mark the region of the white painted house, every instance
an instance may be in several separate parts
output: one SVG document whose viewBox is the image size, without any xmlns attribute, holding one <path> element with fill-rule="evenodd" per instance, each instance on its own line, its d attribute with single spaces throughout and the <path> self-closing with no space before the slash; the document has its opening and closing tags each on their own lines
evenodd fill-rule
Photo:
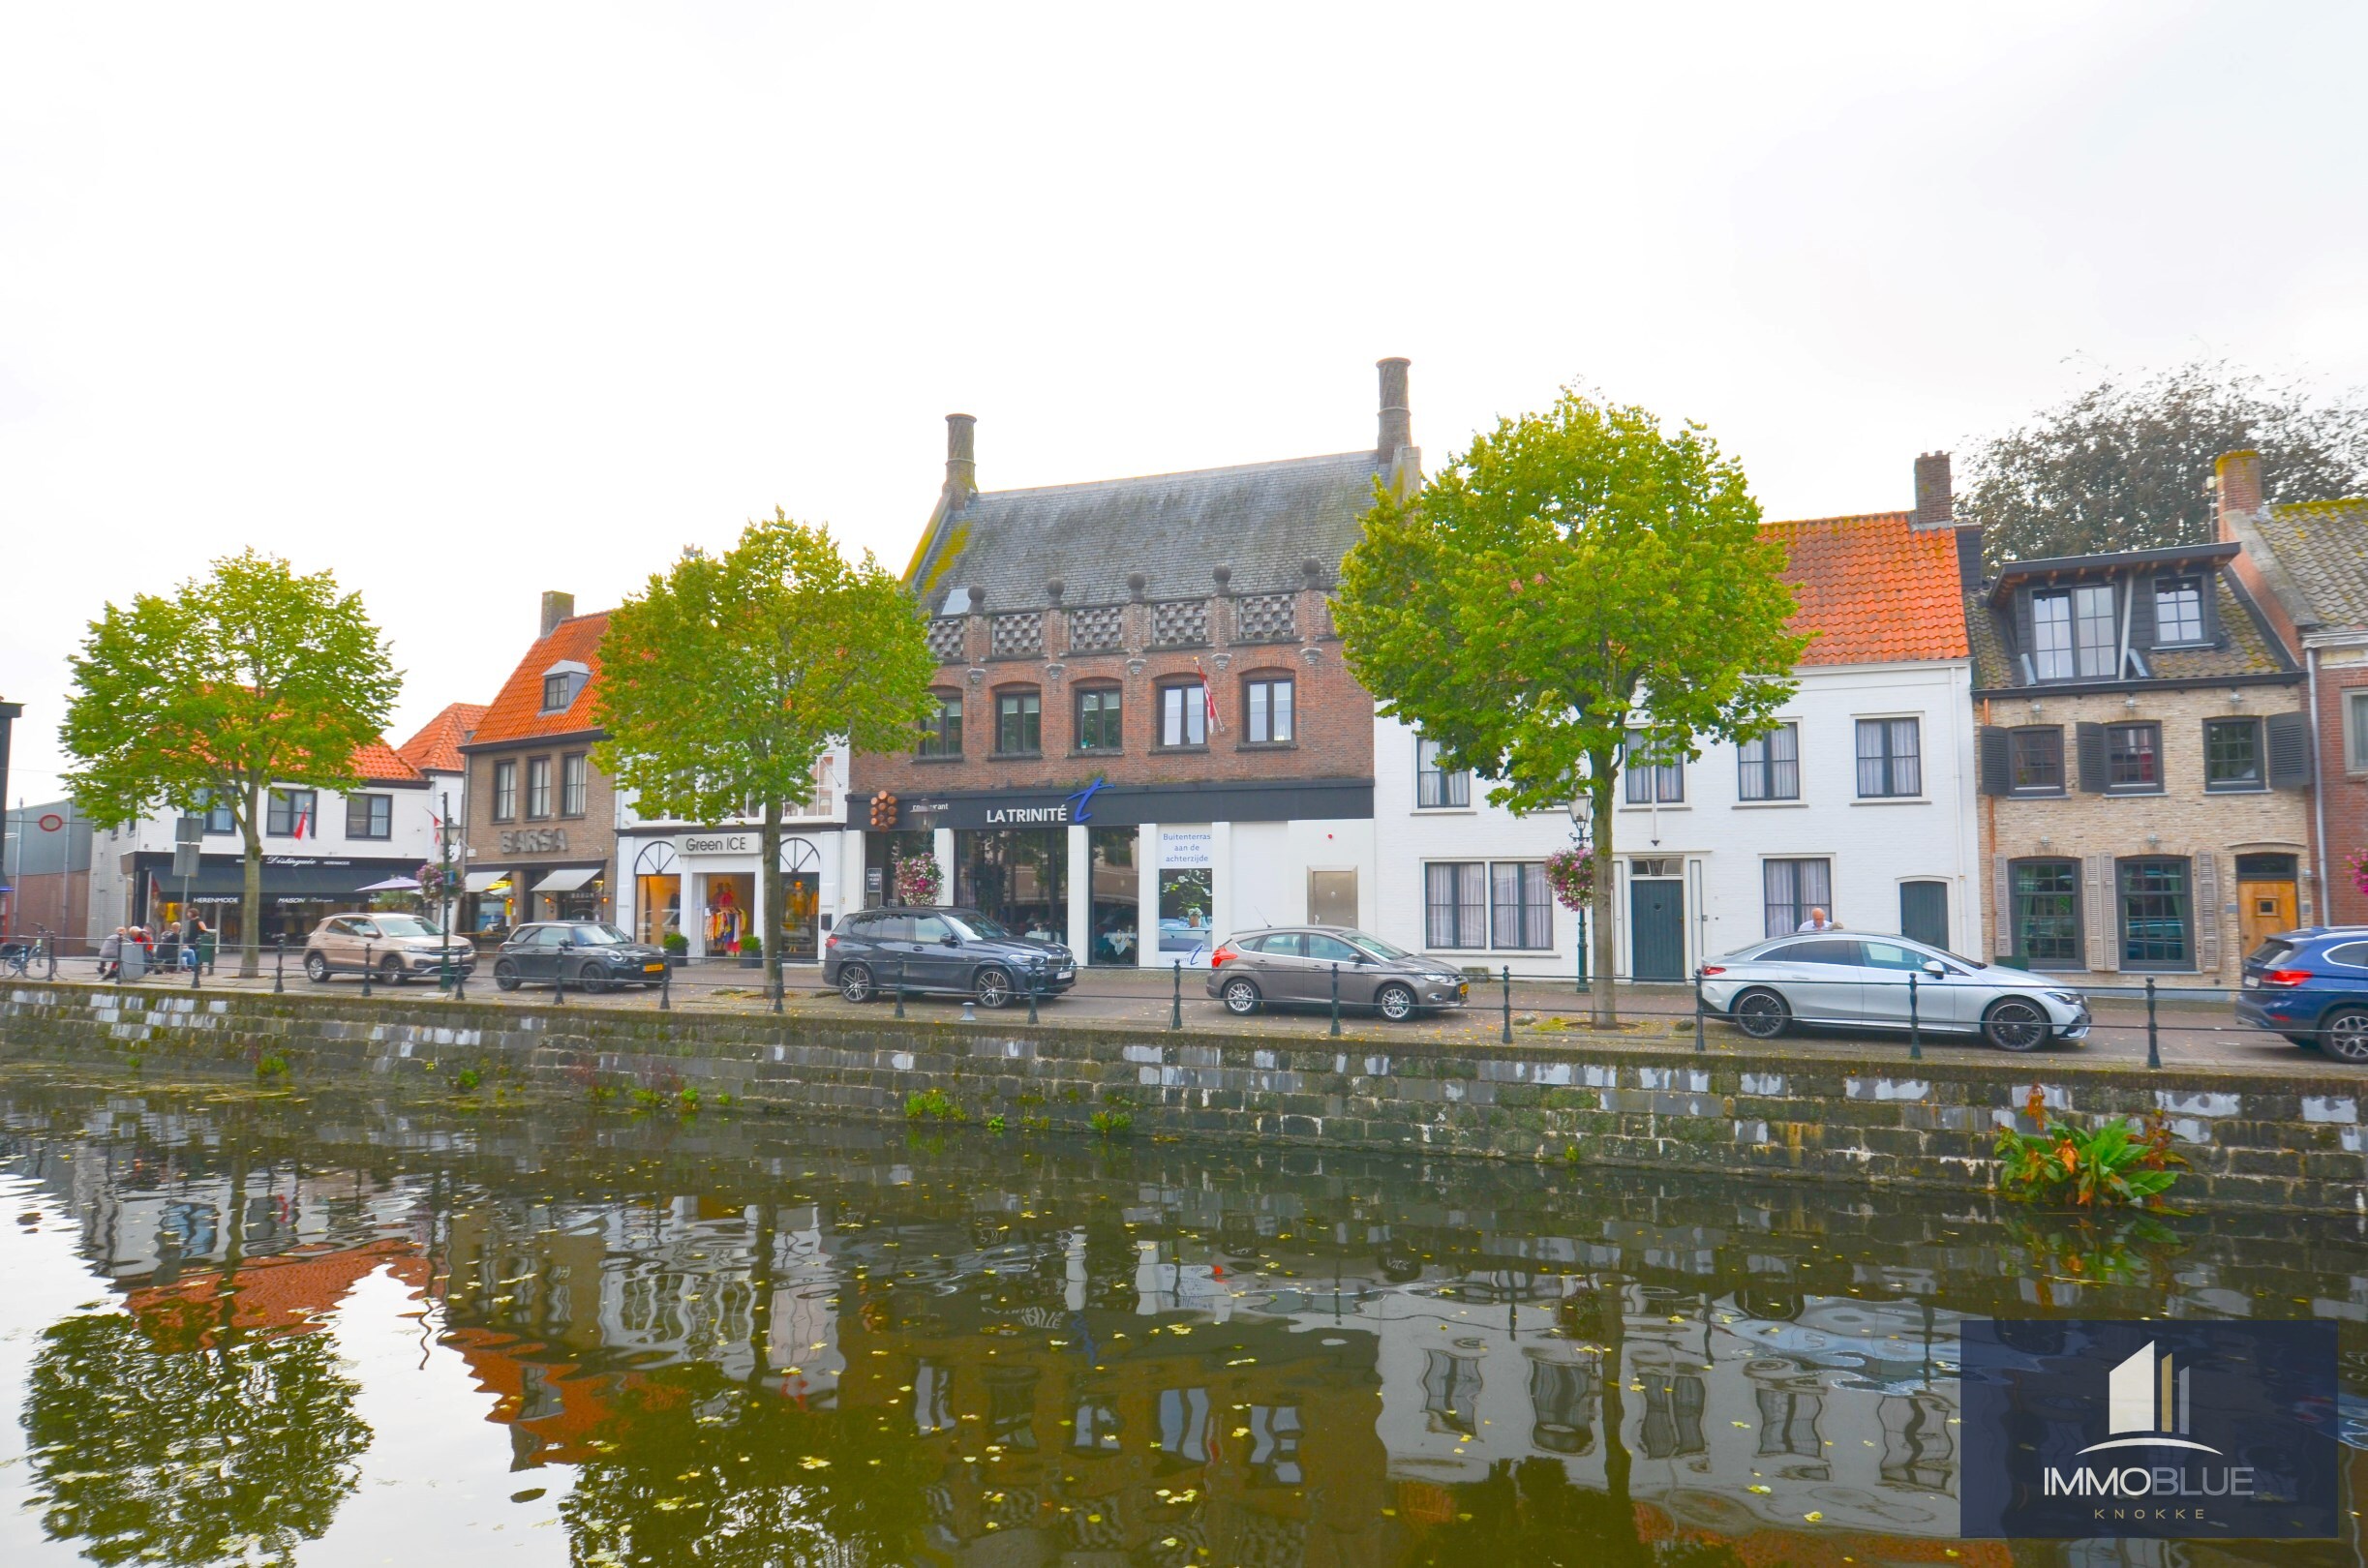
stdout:
<svg viewBox="0 0 2368 1568">
<path fill-rule="evenodd" d="M 1643 980 L 1683 980 L 1702 961 L 1797 926 L 1815 906 L 1853 930 L 1906 933 L 1969 953 L 1979 950 L 1981 885 L 1970 668 L 1945 455 L 1918 461 L 1919 510 L 1767 525 L 1785 543 L 1800 605 L 1794 629 L 1814 633 L 1778 732 L 1744 746 L 1713 742 L 1693 761 L 1625 773 L 1612 823 L 1619 973 Z M 1578 916 L 1555 904 L 1543 883 L 1542 859 L 1573 840 L 1563 812 L 1519 816 L 1485 802 L 1486 781 L 1438 772 L 1413 731 L 1386 717 L 1376 721 L 1380 935 L 1467 967 L 1510 968 L 1516 976 L 1576 976 Z"/>
</svg>

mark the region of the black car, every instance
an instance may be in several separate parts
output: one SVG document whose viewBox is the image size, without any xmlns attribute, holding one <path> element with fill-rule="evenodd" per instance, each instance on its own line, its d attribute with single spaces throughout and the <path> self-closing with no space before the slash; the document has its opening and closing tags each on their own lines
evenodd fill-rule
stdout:
<svg viewBox="0 0 2368 1568">
<path fill-rule="evenodd" d="M 865 1003 L 896 986 L 908 993 L 969 995 L 985 1008 L 1002 1008 L 1033 987 L 1040 998 L 1067 991 L 1077 983 L 1074 952 L 1060 942 L 1019 936 L 977 910 L 942 906 L 865 910 L 844 919 L 827 940 L 823 979 L 850 1002 Z"/>
<path fill-rule="evenodd" d="M 592 920 L 526 923 L 513 929 L 498 950 L 493 969 L 496 985 L 508 992 L 526 984 L 556 984 L 562 977 L 569 987 L 596 991 L 631 985 L 652 986 L 661 983 L 667 969 L 667 955 L 659 947 L 636 942 L 615 925 Z"/>
</svg>

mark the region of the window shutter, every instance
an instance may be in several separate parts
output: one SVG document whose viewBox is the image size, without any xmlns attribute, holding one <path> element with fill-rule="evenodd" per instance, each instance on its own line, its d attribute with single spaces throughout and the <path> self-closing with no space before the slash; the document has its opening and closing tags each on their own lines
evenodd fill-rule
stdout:
<svg viewBox="0 0 2368 1568">
<path fill-rule="evenodd" d="M 2075 726 L 2076 736 L 2079 786 L 2082 793 L 2104 794 L 2108 787 L 2108 770 L 2104 725 L 2082 721 Z"/>
<path fill-rule="evenodd" d="M 2085 861 L 2085 885 L 2083 891 L 2087 929 L 2087 967 L 2094 971 L 2117 971 L 2118 943 L 2112 940 L 2116 922 L 2113 915 L 2117 905 L 2114 884 L 2115 867 L 2111 856 L 2089 856 Z"/>
<path fill-rule="evenodd" d="M 2273 788 L 2308 788 L 2314 781 L 2312 736 L 2308 715 L 2300 710 L 2270 713 L 2265 722 L 2268 781 Z"/>
<path fill-rule="evenodd" d="M 2194 922 L 2198 967 L 2203 973 L 2216 975 L 2221 963 L 2222 909 L 2217 856 L 2207 852 L 2194 858 L 2195 894 Z"/>
<path fill-rule="evenodd" d="M 2012 779 L 2009 731 L 2004 727 L 1983 726 L 1979 732 L 1979 790 L 1982 795 L 2004 796 L 2011 792 Z"/>
<path fill-rule="evenodd" d="M 2009 862 L 2005 857 L 1997 856 L 1992 858 L 1993 896 L 1995 926 L 1989 950 L 1993 956 L 2011 955 L 2017 948 L 2014 932 L 2013 894 Z"/>
<path fill-rule="evenodd" d="M 2141 650 L 2154 648 L 2156 641 L 2155 595 L 2155 578 L 2140 576 L 2131 580 L 2127 586 L 2132 596 L 2129 643 L 2130 648 Z"/>
</svg>

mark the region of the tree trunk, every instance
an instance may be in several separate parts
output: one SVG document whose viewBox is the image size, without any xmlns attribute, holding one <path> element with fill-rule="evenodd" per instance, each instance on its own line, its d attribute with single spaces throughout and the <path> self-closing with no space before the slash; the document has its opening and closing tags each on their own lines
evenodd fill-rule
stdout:
<svg viewBox="0 0 2368 1568">
<path fill-rule="evenodd" d="M 778 933 L 785 893 L 785 879 L 780 868 L 783 806 L 778 799 L 767 799 L 763 803 L 760 842 L 761 914 L 754 915 L 765 962 L 766 988 L 770 991 L 781 982 L 781 945 Z"/>
<path fill-rule="evenodd" d="M 244 852 L 243 877 L 241 900 L 242 935 L 239 974 L 243 979 L 259 977 L 260 870 L 262 850 L 258 817 L 262 792 L 260 786 L 250 786 L 241 822 Z"/>
<path fill-rule="evenodd" d="M 1598 1026 L 1614 1026 L 1618 1022 L 1616 994 L 1617 934 L 1614 913 L 1613 800 L 1617 762 L 1615 756 L 1591 757 L 1592 774 L 1587 784 L 1592 796 L 1591 835 L 1593 854 L 1592 904 L 1594 981 L 1590 992 L 1591 1021 Z"/>
</svg>

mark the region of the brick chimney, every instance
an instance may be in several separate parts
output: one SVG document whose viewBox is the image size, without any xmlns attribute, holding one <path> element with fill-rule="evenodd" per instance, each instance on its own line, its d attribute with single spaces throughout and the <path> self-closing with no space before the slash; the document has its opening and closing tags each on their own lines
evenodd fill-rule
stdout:
<svg viewBox="0 0 2368 1568">
<path fill-rule="evenodd" d="M 948 511 L 958 510 L 967 499 L 977 494 L 975 456 L 975 416 L 965 413 L 949 413 L 947 417 L 947 452 L 945 489 Z"/>
<path fill-rule="evenodd" d="M 1920 454 L 1915 463 L 1915 504 L 1912 526 L 1920 529 L 1951 526 L 1954 520 L 1952 459 L 1947 452 Z"/>
<path fill-rule="evenodd" d="M 561 622 L 574 617 L 574 600 L 571 593 L 552 590 L 547 590 L 541 594 L 539 640 L 548 638 Z"/>
<path fill-rule="evenodd" d="M 2232 516 L 2252 517 L 2262 507 L 2262 489 L 2260 453 L 2253 450 L 2237 450 L 2222 454 L 2215 462 L 2213 484 L 2216 538 L 2225 542 L 2238 538 L 2231 527 Z"/>
<path fill-rule="evenodd" d="M 1377 362 L 1380 375 L 1379 425 L 1376 452 L 1389 477 L 1389 483 L 1403 495 L 1411 494 L 1420 483 L 1420 451 L 1412 441 L 1409 397 L 1409 359 L 1389 356 Z"/>
</svg>

